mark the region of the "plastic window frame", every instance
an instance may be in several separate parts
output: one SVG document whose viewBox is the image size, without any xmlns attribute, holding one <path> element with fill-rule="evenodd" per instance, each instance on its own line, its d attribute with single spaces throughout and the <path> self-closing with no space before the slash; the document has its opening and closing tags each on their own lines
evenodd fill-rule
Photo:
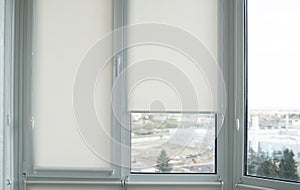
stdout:
<svg viewBox="0 0 300 190">
<path fill-rule="evenodd" d="M 128 179 L 128 183 L 146 183 L 150 184 L 161 183 L 184 183 L 191 184 L 196 182 L 203 183 L 208 182 L 212 183 L 216 183 L 220 185 L 226 180 L 225 167 L 227 161 L 225 153 L 226 149 L 226 142 L 227 136 L 224 129 L 227 125 L 227 122 L 225 120 L 222 130 L 215 129 L 221 133 L 216 134 L 217 138 L 216 143 L 217 150 L 216 157 L 217 155 L 216 164 L 217 168 L 216 173 L 208 174 L 179 174 L 171 173 L 167 174 L 143 173 L 131 173 L 131 168 L 125 168 L 123 173 Z M 229 21 L 226 19 L 228 13 L 225 5 L 230 0 L 217 0 L 219 1 L 218 5 L 219 15 L 218 17 L 220 26 L 219 35 L 220 38 L 219 43 L 219 59 L 221 63 L 221 68 L 223 71 L 226 70 L 227 61 L 224 57 L 224 49 L 228 45 L 224 40 L 224 36 L 227 35 L 227 27 L 226 23 Z M 124 121 L 125 135 L 124 133 L 125 140 L 123 141 L 124 145 L 130 147 L 131 136 L 130 131 L 130 112 L 127 108 L 127 100 L 122 100 L 126 102 L 122 108 Z M 125 9 L 124 10 L 124 26 L 128 25 L 127 24 L 127 5 L 129 0 L 123 0 Z M 129 166 L 132 164 L 130 163 L 131 153 L 127 150 L 124 155 L 126 155 L 126 159 L 125 166 Z M 123 67 L 125 69 L 127 65 L 126 58 L 126 49 L 124 52 Z M 225 81 L 227 85 L 227 73 L 223 72 Z M 126 45 L 126 30 L 124 36 L 124 42 Z M 218 113 L 216 119 L 218 123 L 220 120 Z M 126 84 L 123 91 L 126 93 Z M 124 94 L 123 97 L 126 97 L 127 94 Z M 226 93 L 225 91 L 220 93 Z"/>
<path fill-rule="evenodd" d="M 7 107 L 13 118 L 15 129 L 11 132 L 13 137 L 13 154 L 10 155 L 14 158 L 11 164 L 12 171 L 14 171 L 14 187 L 22 189 L 26 187 L 25 183 L 27 180 L 36 181 L 64 181 L 68 180 L 72 181 L 76 180 L 89 181 L 108 179 L 112 181 L 119 180 L 124 177 L 128 177 L 128 182 L 134 184 L 139 184 L 143 183 L 150 184 L 179 184 L 193 184 L 200 183 L 205 185 L 214 184 L 219 184 L 219 182 L 229 182 L 225 169 L 228 161 L 226 152 L 228 149 L 228 134 L 225 129 L 228 125 L 228 121 L 226 118 L 223 128 L 218 136 L 217 153 L 217 174 L 158 174 L 130 174 L 130 168 L 123 168 L 119 167 L 113 170 L 91 171 L 67 170 L 33 170 L 32 163 L 32 158 L 33 146 L 25 139 L 30 139 L 31 120 L 30 108 L 31 100 L 31 78 L 29 77 L 31 72 L 32 40 L 32 36 L 33 0 L 8 0 L 10 7 L 5 9 L 12 12 L 11 22 L 12 26 L 11 31 L 12 35 L 11 39 L 12 47 L 11 57 L 14 64 L 9 69 L 11 80 L 11 84 L 9 84 L 10 93 L 7 97 L 12 97 L 12 100 Z M 229 35 L 228 22 L 229 24 L 229 10 L 228 8 L 230 0 L 219 0 L 220 40 L 220 53 L 219 57 L 224 71 L 228 71 L 228 55 L 226 55 L 229 51 L 225 50 L 229 42 L 223 37 Z M 124 96 L 114 94 L 113 98 L 121 102 L 120 107 L 118 110 L 122 115 L 122 124 L 127 123 L 125 128 L 120 126 L 119 121 L 113 120 L 114 129 L 120 130 L 115 137 L 117 142 L 121 142 L 125 146 L 130 144 L 129 113 L 122 110 L 127 109 L 127 102 Z M 127 4 L 127 0 L 114 0 L 114 29 L 126 26 Z M 130 152 L 115 146 L 115 152 L 121 152 L 116 156 L 116 160 L 122 165 L 130 165 Z M 126 42 L 125 31 L 115 36 L 114 45 L 116 49 L 122 48 Z M 121 60 L 121 70 L 126 68 L 126 51 L 119 53 Z M 126 75 L 122 84 L 122 93 L 126 93 Z M 228 84 L 228 74 L 224 72 L 225 83 Z M 24 143 L 28 146 L 23 147 Z"/>
<path fill-rule="evenodd" d="M 3 189 L 6 190 L 10 189 L 11 186 L 14 187 L 13 181 L 17 178 L 13 171 L 14 167 L 13 167 L 16 159 L 14 159 L 15 152 L 13 147 L 14 143 L 13 132 L 13 110 L 12 106 L 13 104 L 12 99 L 13 93 L 12 82 L 13 84 L 13 79 L 11 74 L 13 69 L 13 44 L 12 46 L 13 38 L 12 32 L 13 28 L 13 17 L 14 13 L 13 6 L 13 2 L 8 0 L 4 0 L 4 6 L 2 10 L 4 11 L 4 19 L 1 21 L 4 21 L 4 63 L 1 68 L 4 68 L 3 86 L 4 91 L 3 96 L 3 122 L 2 120 L 3 128 L 3 151 L 4 157 L 3 155 L 4 166 L 2 186 Z"/>
<path fill-rule="evenodd" d="M 32 116 L 32 74 L 32 54 L 33 48 L 34 4 L 34 0 L 14 0 L 13 3 L 14 20 L 13 20 L 15 28 L 12 32 L 14 33 L 14 68 L 12 72 L 14 83 L 13 82 L 14 94 L 14 109 L 13 116 L 17 122 L 13 123 L 16 127 L 13 133 L 15 135 L 14 139 L 15 141 L 14 150 L 18 150 L 18 154 L 14 157 L 19 160 L 14 163 L 14 166 L 18 168 L 19 179 L 30 180 L 48 180 L 60 178 L 64 180 L 80 180 L 119 179 L 121 178 L 121 169 L 120 164 L 112 164 L 112 168 L 104 168 L 100 170 L 78 169 L 35 169 L 33 166 L 33 146 L 32 137 L 33 133 L 32 128 L 33 123 Z M 122 16 L 122 0 L 114 0 L 113 3 L 114 20 L 113 25 L 113 29 L 120 27 Z M 113 119 L 113 137 L 116 142 L 120 142 L 121 137 L 120 127 L 115 119 Z M 120 147 L 117 143 L 113 143 L 113 153 L 112 157 L 114 163 L 120 163 L 120 155 L 118 154 Z M 119 36 L 114 36 L 115 39 L 121 38 Z M 116 39 L 113 43 L 119 44 Z"/>
<path fill-rule="evenodd" d="M 245 186 L 246 187 L 256 189 L 267 188 L 272 189 L 283 190 L 287 189 L 292 190 L 298 190 L 300 187 L 300 183 L 296 183 L 283 181 L 272 179 L 259 178 L 245 175 L 246 161 L 244 157 L 245 145 L 245 130 L 247 130 L 247 123 L 245 115 L 246 111 L 246 107 L 247 89 L 246 87 L 247 83 L 246 79 L 247 51 L 247 0 L 234 0 L 234 57 L 234 98 L 235 96 L 234 105 L 235 103 L 234 116 L 236 123 L 234 133 L 234 147 L 235 151 L 234 156 L 234 163 L 233 167 L 234 171 L 234 184 L 236 184 L 236 188 Z"/>
</svg>

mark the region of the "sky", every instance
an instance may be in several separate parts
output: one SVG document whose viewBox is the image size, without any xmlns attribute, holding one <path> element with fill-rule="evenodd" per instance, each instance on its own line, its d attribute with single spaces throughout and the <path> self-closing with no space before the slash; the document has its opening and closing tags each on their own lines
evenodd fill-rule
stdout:
<svg viewBox="0 0 300 190">
<path fill-rule="evenodd" d="M 248 91 L 249 109 L 269 109 L 300 110 L 300 0 L 248 0 Z"/>
</svg>

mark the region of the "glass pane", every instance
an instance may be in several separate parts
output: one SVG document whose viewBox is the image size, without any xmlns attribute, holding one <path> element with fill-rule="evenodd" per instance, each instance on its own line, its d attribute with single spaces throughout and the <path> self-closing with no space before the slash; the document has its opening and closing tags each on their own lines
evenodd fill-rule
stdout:
<svg viewBox="0 0 300 190">
<path fill-rule="evenodd" d="M 215 114 L 203 114 L 159 113 L 131 113 L 131 172 L 134 173 L 215 173 L 216 169 L 216 146 L 215 142 L 216 120 Z"/>
<path fill-rule="evenodd" d="M 300 167 L 300 103 L 299 99 L 300 95 L 299 80 L 300 60 L 299 56 L 300 48 L 300 28 L 299 24 L 300 16 L 300 1 L 296 0 L 278 1 L 280 0 L 248 0 L 248 105 L 247 120 L 248 124 L 247 129 L 247 160 L 246 175 L 263 177 L 294 181 L 299 181 Z"/>
</svg>

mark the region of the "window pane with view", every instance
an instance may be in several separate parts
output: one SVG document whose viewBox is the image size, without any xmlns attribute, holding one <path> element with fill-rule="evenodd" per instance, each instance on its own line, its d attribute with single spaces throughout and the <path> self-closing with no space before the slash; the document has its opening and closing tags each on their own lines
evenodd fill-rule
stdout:
<svg viewBox="0 0 300 190">
<path fill-rule="evenodd" d="M 134 173 L 215 173 L 216 169 L 216 148 L 215 144 L 216 134 L 216 119 L 215 114 L 193 114 L 171 113 L 131 113 L 131 172 Z"/>
<path fill-rule="evenodd" d="M 248 0 L 248 7 L 248 105 L 247 120 L 248 124 L 247 129 L 247 160 L 246 175 L 278 179 L 292 181 L 299 181 L 300 167 L 300 94 L 299 81 L 300 61 L 299 57 L 300 47 L 300 27 L 299 23 L 300 17 L 300 0 L 294 0 L 281 1 L 277 0 Z"/>
</svg>

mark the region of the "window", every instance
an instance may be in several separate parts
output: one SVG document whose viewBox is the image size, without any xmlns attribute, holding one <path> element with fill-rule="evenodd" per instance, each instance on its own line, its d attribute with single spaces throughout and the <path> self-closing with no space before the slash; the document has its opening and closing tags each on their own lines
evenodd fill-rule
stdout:
<svg viewBox="0 0 300 190">
<path fill-rule="evenodd" d="M 300 91 L 296 86 L 298 85 L 299 55 L 298 57 L 300 39 L 298 35 L 300 28 L 296 23 L 300 18 L 300 2 L 291 0 L 283 2 L 279 1 L 261 1 L 251 0 L 248 4 L 248 50 L 247 55 L 248 59 L 247 70 L 248 91 L 247 104 L 247 162 L 246 175 L 293 181 L 299 181 L 300 167 L 300 161 L 296 154 L 300 151 L 300 105 L 298 99 L 300 95 Z"/>
<path fill-rule="evenodd" d="M 236 54 L 235 61 L 235 107 L 234 113 L 236 118 L 235 143 L 236 150 L 234 172 L 237 175 L 235 181 L 237 189 L 259 189 L 263 188 L 270 189 L 299 189 L 299 180 L 297 150 L 295 139 L 299 137 L 296 125 L 299 106 L 297 99 L 299 91 L 293 86 L 296 84 L 295 71 L 298 67 L 296 63 L 298 60 L 297 56 L 299 39 L 296 33 L 299 29 L 295 23 L 299 16 L 299 2 L 291 0 L 289 1 L 271 1 L 267 0 L 263 1 L 250 0 L 248 1 L 237 1 L 236 6 L 235 50 Z"/>
<path fill-rule="evenodd" d="M 13 115 L 16 127 L 13 132 L 14 159 L 13 167 L 17 168 L 15 178 L 25 183 L 16 184 L 22 189 L 39 187 L 39 183 L 76 183 L 78 179 L 88 183 L 117 184 L 122 178 L 122 183 L 128 179 L 131 183 L 139 182 L 152 183 L 177 183 L 193 185 L 203 184 L 212 188 L 219 187 L 224 177 L 226 136 L 224 130 L 224 117 L 227 110 L 225 80 L 223 70 L 226 61 L 223 57 L 224 46 L 223 41 L 223 20 L 223 0 L 166 0 L 162 1 L 158 0 L 74 0 L 27 0 L 14 2 L 15 21 L 14 60 L 13 76 L 14 82 Z"/>
<path fill-rule="evenodd" d="M 137 28 L 128 31 L 128 43 L 131 45 L 126 52 L 127 56 L 128 100 L 128 110 L 130 114 L 131 142 L 131 174 L 160 173 L 174 173 L 217 174 L 217 146 L 216 141 L 222 120 L 216 121 L 219 116 L 225 113 L 226 106 L 222 100 L 221 91 L 225 92 L 221 69 L 222 65 L 221 57 L 222 53 L 220 32 L 221 22 L 218 16 L 221 2 L 217 0 L 210 1 L 172 1 L 166 0 L 162 3 L 161 1 L 135 0 L 128 0 L 128 16 L 127 21 L 129 25 Z M 202 44 L 204 49 L 198 47 L 194 42 Z M 145 40 L 138 44 L 139 37 Z M 172 3 L 172 10 L 168 8 Z M 139 25 L 143 26 L 138 30 Z M 154 36 L 149 38 L 144 36 Z"/>
<path fill-rule="evenodd" d="M 119 189 L 121 184 L 122 189 L 234 189 L 234 183 L 239 190 L 259 189 L 298 190 L 300 186 L 299 174 L 300 152 L 299 147 L 300 105 L 297 100 L 300 94 L 297 85 L 299 41 L 299 0 L 249 0 L 249 7 L 246 0 L 71 0 L 5 0 L 4 57 L 4 125 L 4 160 L 2 164 L 5 168 L 0 185 L 4 189 Z"/>
<path fill-rule="evenodd" d="M 19 71 L 24 73 L 24 77 L 18 80 L 24 81 L 24 91 L 20 89 L 23 98 L 18 105 L 27 111 L 21 113 L 19 118 L 21 122 L 20 129 L 24 136 L 25 146 L 21 145 L 24 152 L 22 156 L 23 162 L 22 174 L 28 178 L 37 177 L 83 177 L 87 178 L 116 177 L 120 175 L 118 164 L 113 161 L 115 159 L 112 150 L 115 146 L 113 140 L 117 135 L 118 128 L 112 128 L 112 108 L 110 102 L 113 76 L 112 71 L 112 63 L 108 63 L 99 75 L 90 71 L 100 71 L 96 62 L 100 60 L 98 55 L 92 55 L 96 48 L 93 44 L 113 30 L 113 5 L 111 0 L 97 1 L 90 0 L 86 1 L 79 0 L 75 2 L 50 0 L 41 1 L 27 1 L 24 11 L 28 13 L 25 18 L 28 27 L 22 28 L 27 35 L 24 39 L 24 49 L 25 53 L 23 62 L 25 70 L 19 65 L 15 66 Z M 112 56 L 112 40 L 108 39 L 107 51 L 101 56 Z M 90 82 L 98 76 L 99 80 Z M 16 81 L 20 75 L 16 74 Z M 98 97 L 92 102 L 94 96 Z"/>
</svg>

